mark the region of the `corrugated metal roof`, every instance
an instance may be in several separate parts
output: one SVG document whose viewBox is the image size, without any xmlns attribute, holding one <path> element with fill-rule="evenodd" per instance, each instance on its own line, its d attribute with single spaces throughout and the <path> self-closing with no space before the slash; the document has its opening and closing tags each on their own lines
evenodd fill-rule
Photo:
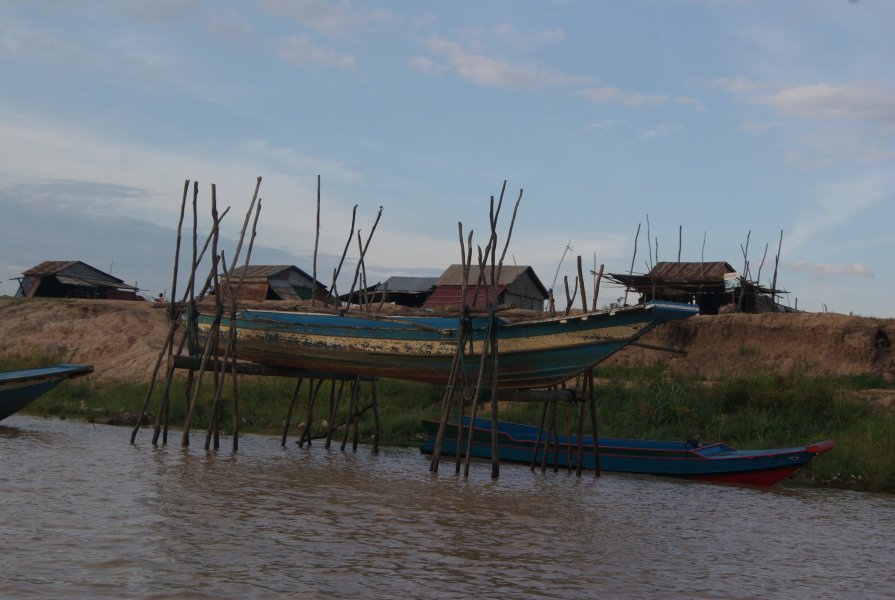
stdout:
<svg viewBox="0 0 895 600">
<path fill-rule="evenodd" d="M 295 270 L 310 278 L 309 275 L 294 265 L 250 265 L 246 266 L 240 266 L 235 268 L 230 271 L 230 276 L 231 280 L 235 281 L 242 277 L 244 281 L 249 281 L 255 279 L 261 279 L 266 280 L 269 278 L 282 273 L 291 269 Z M 243 272 L 246 272 L 243 278 Z"/>
<path fill-rule="evenodd" d="M 421 293 L 429 291 L 435 285 L 439 278 L 437 277 L 420 277 L 398 276 L 391 276 L 384 283 L 376 287 L 377 290 L 382 290 L 386 285 L 389 292 L 396 293 Z"/>
<path fill-rule="evenodd" d="M 716 281 L 723 280 L 726 273 L 736 273 L 735 269 L 728 263 L 723 261 L 716 261 L 712 262 L 659 262 L 649 271 L 648 276 L 672 279 L 705 280 L 712 280 Z"/>
<path fill-rule="evenodd" d="M 269 283 L 271 290 L 278 296 L 280 300 L 290 300 L 295 301 L 302 300 L 302 297 L 297 294 L 295 289 L 286 281 L 278 280 L 271 280 Z"/>
<path fill-rule="evenodd" d="M 79 261 L 44 261 L 38 265 L 24 272 L 23 275 L 28 276 L 37 276 L 54 275 L 62 271 L 71 266 L 75 265 Z"/>
<path fill-rule="evenodd" d="M 80 286 L 125 288 L 124 289 L 136 290 L 137 288 L 124 283 L 121 279 L 103 272 L 80 261 L 45 261 L 24 272 L 22 276 L 31 277 L 48 277 L 55 276 L 57 280 L 64 284 Z"/>
<path fill-rule="evenodd" d="M 500 271 L 497 284 L 504 287 L 509 286 L 527 272 L 546 298 L 547 291 L 530 266 L 503 265 Z M 453 264 L 436 280 L 436 286 L 463 286 L 463 265 Z M 470 267 L 467 284 L 473 286 L 478 282 L 480 269 L 477 265 Z M 484 269 L 486 282 L 490 285 L 491 270 L 489 266 Z"/>
</svg>

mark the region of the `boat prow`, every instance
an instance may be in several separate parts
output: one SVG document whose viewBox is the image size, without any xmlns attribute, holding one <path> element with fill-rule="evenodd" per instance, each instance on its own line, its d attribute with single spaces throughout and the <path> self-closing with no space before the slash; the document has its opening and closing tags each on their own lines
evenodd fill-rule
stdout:
<svg viewBox="0 0 895 600">
<path fill-rule="evenodd" d="M 66 380 L 87 375 L 93 371 L 93 365 L 75 364 L 58 364 L 53 366 L 0 372 L 0 420 L 4 419 L 21 410 L 41 396 L 54 388 L 62 382 Z"/>
</svg>

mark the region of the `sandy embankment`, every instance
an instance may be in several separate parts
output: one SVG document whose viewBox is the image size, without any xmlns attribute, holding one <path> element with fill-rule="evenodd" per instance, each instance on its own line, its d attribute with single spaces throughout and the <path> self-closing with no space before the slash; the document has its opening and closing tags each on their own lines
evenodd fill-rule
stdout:
<svg viewBox="0 0 895 600">
<path fill-rule="evenodd" d="M 643 337 L 645 343 L 678 348 L 685 351 L 683 355 L 629 346 L 604 363 L 608 365 L 638 365 L 662 362 L 672 371 L 683 374 L 699 374 L 708 378 L 762 371 L 785 373 L 799 371 L 809 375 L 843 375 L 874 374 L 882 376 L 888 385 L 895 382 L 895 320 L 857 317 L 837 314 L 800 313 L 778 314 L 699 316 L 662 326 Z M 148 381 L 168 330 L 168 314 L 164 305 L 143 302 L 0 298 L 0 358 L 38 353 L 61 356 L 64 361 L 94 364 L 94 380 L 100 382 L 123 381 Z"/>
</svg>

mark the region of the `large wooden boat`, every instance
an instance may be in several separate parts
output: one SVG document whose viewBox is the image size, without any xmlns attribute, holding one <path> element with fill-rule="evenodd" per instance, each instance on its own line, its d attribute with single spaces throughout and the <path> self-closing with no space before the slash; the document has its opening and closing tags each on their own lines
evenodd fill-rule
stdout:
<svg viewBox="0 0 895 600">
<path fill-rule="evenodd" d="M 55 366 L 0 372 L 0 420 L 4 419 L 17 412 L 44 394 L 48 392 L 65 380 L 89 374 L 93 371 L 93 366 L 77 364 L 59 364 Z"/>
<path fill-rule="evenodd" d="M 320 372 L 386 377 L 440 384 L 448 383 L 453 358 L 457 352 L 461 326 L 458 317 L 420 316 L 380 316 L 367 313 L 326 314 L 317 312 L 286 312 L 266 310 L 245 310 L 236 314 L 236 359 L 272 366 L 297 368 Z M 496 338 L 499 357 L 497 379 L 499 388 L 531 389 L 556 385 L 583 372 L 637 339 L 658 324 L 691 316 L 699 312 L 695 305 L 667 302 L 654 302 L 645 305 L 559 317 L 515 321 L 496 319 Z M 489 318 L 472 316 L 466 322 L 473 351 L 464 362 L 467 381 L 474 382 L 484 341 L 488 338 Z M 214 321 L 213 315 L 199 315 L 199 328 L 201 337 L 206 337 Z M 225 316 L 220 326 L 222 344 L 226 339 L 231 324 Z"/>
<path fill-rule="evenodd" d="M 660 475 L 705 480 L 715 482 L 771 486 L 791 475 L 821 454 L 833 448 L 834 442 L 829 440 L 799 447 L 755 450 L 737 450 L 721 443 L 708 443 L 696 441 L 663 441 L 599 437 L 599 469 L 606 471 Z M 562 468 L 577 468 L 579 452 L 577 436 L 553 435 L 547 444 L 547 434 L 534 426 L 498 421 L 498 458 L 503 461 Z M 491 420 L 476 418 L 472 433 L 471 458 L 491 458 Z M 440 456 L 445 459 L 456 456 L 457 423 L 447 423 Z M 424 454 L 432 454 L 439 423 L 434 421 L 422 421 L 427 438 L 419 447 Z M 594 470 L 593 437 L 582 437 L 581 462 L 583 469 Z M 462 434 L 461 457 L 466 455 L 469 419 L 465 418 Z"/>
</svg>

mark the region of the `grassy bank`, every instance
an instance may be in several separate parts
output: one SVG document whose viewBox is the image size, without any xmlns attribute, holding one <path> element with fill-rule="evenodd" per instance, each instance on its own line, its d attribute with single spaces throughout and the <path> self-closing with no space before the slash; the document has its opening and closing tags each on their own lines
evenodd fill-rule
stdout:
<svg viewBox="0 0 895 600">
<path fill-rule="evenodd" d="M 710 382 L 671 376 L 658 367 L 651 368 L 600 370 L 597 388 L 600 417 L 600 435 L 658 439 L 688 439 L 696 434 L 703 440 L 722 441 L 739 448 L 775 448 L 833 439 L 837 446 L 790 480 L 796 483 L 895 493 L 895 417 L 891 408 L 858 400 L 859 390 L 887 387 L 875 377 L 833 378 L 762 374 Z M 145 399 L 146 384 L 120 384 L 101 386 L 82 379 L 67 382 L 26 409 L 30 414 L 131 425 Z M 437 418 L 443 387 L 381 379 L 376 387 L 384 446 L 413 446 L 419 442 L 421 418 Z M 292 379 L 243 377 L 239 381 L 241 431 L 281 435 L 295 385 Z M 331 395 L 338 397 L 339 385 L 322 384 L 312 419 L 316 436 L 323 433 Z M 302 383 L 291 421 L 290 440 L 296 439 L 307 416 L 309 381 Z M 501 419 L 537 423 L 540 405 L 524 404 L 501 407 Z M 182 382 L 175 386 L 170 414 L 171 425 L 181 427 L 186 412 Z M 197 407 L 192 428 L 201 429 L 207 427 L 210 386 Z M 369 410 L 361 417 L 360 440 L 369 441 L 372 430 L 372 416 Z M 223 399 L 223 425 L 225 434 L 231 422 L 230 383 Z M 358 406 L 365 407 L 371 403 L 371 386 L 364 384 Z M 156 387 L 150 406 L 151 420 L 159 406 L 160 386 Z M 573 428 L 577 410 L 569 410 L 569 420 Z M 347 392 L 341 406 L 347 405 Z"/>
</svg>

